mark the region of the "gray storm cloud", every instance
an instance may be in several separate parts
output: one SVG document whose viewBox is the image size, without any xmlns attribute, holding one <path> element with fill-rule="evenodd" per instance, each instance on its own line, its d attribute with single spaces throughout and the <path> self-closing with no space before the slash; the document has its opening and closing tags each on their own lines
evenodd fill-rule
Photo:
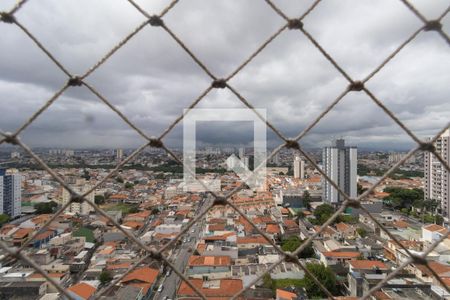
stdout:
<svg viewBox="0 0 450 300">
<path fill-rule="evenodd" d="M 158 136 L 172 122 L 211 84 L 211 80 L 162 28 L 148 26 L 143 29 L 86 80 L 148 135 Z M 255 107 L 267 109 L 268 119 L 288 137 L 295 136 L 317 117 L 347 87 L 347 82 L 301 32 L 286 30 L 229 82 Z M 304 20 L 304 26 L 353 79 L 362 79 L 423 24 L 399 1 L 342 0 L 321 2 Z M 31 0 L 15 15 L 72 74 L 82 74 L 145 19 L 128 1 L 83 1 Z M 228 76 L 270 36 L 285 23 L 264 1 L 215 0 L 182 0 L 163 18 L 166 24 L 218 78 Z M 450 121 L 450 51 L 445 41 L 436 32 L 422 32 L 366 84 L 375 95 L 421 138 L 433 135 Z M 145 141 L 84 87 L 73 87 L 68 90 L 22 134 L 22 139 L 31 146 L 104 147 L 136 147 Z M 14 25 L 0 23 L 0 101 L 1 105 L 0 130 L 14 131 L 61 87 L 68 78 Z M 411 140 L 366 94 L 351 92 L 306 135 L 303 142 L 309 146 L 324 146 L 332 137 L 343 136 L 360 147 L 393 148 L 408 148 L 414 146 Z M 218 108 L 245 107 L 229 90 L 212 90 L 197 107 Z M 448 1 L 422 1 L 410 1 L 429 19 L 437 18 L 447 7 Z M 299 17 L 313 1 L 285 1 L 274 1 L 290 17 Z M 230 134 L 205 129 L 200 137 L 204 143 L 221 143 L 220 136 L 229 140 Z M 152 14 L 160 12 L 169 1 L 137 1 Z M 169 145 L 180 146 L 182 137 L 181 123 L 164 139 Z M 239 143 L 245 143 L 246 126 L 230 129 Z M 15 1 L 1 1 L 0 10 L 9 10 Z M 268 130 L 269 146 L 280 141 Z M 449 32 L 450 16 L 442 20 L 444 31 Z"/>
</svg>

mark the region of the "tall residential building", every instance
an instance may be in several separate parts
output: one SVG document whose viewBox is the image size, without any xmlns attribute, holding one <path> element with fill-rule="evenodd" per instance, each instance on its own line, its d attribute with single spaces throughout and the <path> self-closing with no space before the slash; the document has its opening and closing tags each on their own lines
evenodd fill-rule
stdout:
<svg viewBox="0 0 450 300">
<path fill-rule="evenodd" d="M 10 170 L 0 169 L 0 213 L 8 215 L 13 218 L 21 215 L 21 177 L 20 173 L 16 170 Z"/>
<path fill-rule="evenodd" d="M 447 218 L 450 217 L 450 174 L 440 162 L 436 158 L 433 154 L 426 152 L 424 155 L 424 165 L 425 187 L 425 198 L 438 200 L 440 204 L 443 216 Z M 450 160 L 450 127 L 437 139 L 434 145 L 438 154 L 448 163 Z"/>
<path fill-rule="evenodd" d="M 323 170 L 327 176 L 337 184 L 345 193 L 351 197 L 357 197 L 357 148 L 353 146 L 345 146 L 345 142 L 344 139 L 336 139 L 333 146 L 323 148 L 322 158 Z M 345 200 L 332 185 L 327 181 L 324 177 L 322 182 L 323 190 L 323 200 L 334 205 L 340 203 Z"/>
<path fill-rule="evenodd" d="M 393 164 L 397 163 L 398 162 L 404 158 L 407 154 L 408 153 L 396 152 L 398 153 L 393 152 L 391 153 L 389 153 L 388 159 L 388 163 Z M 407 164 L 412 164 L 416 163 L 416 157 L 413 155 L 404 162 Z"/>
<path fill-rule="evenodd" d="M 82 215 L 87 215 L 91 212 L 94 211 L 93 207 L 88 203 L 85 200 L 81 203 L 72 202 L 66 209 L 65 211 L 66 213 L 70 213 Z M 83 194 L 88 191 L 91 187 L 92 186 L 86 185 L 74 185 L 70 187 L 76 192 L 80 194 Z M 62 200 L 62 205 L 64 205 L 68 202 L 69 202 L 71 197 L 69 192 L 65 189 L 63 189 Z M 86 196 L 87 199 L 93 202 L 94 202 L 95 198 L 94 192 L 92 192 Z"/>
<path fill-rule="evenodd" d="M 239 157 L 241 160 L 244 159 L 245 155 L 245 148 L 239 148 Z"/>
<path fill-rule="evenodd" d="M 294 174 L 294 178 L 299 179 L 304 179 L 305 166 L 305 162 L 299 156 L 295 156 L 293 164 Z"/>
<path fill-rule="evenodd" d="M 122 161 L 123 155 L 123 149 L 116 149 L 116 157 L 117 161 L 120 161 L 118 162 Z"/>
<path fill-rule="evenodd" d="M 244 166 L 248 169 L 250 168 L 249 161 L 249 156 L 244 156 L 243 161 Z"/>
</svg>

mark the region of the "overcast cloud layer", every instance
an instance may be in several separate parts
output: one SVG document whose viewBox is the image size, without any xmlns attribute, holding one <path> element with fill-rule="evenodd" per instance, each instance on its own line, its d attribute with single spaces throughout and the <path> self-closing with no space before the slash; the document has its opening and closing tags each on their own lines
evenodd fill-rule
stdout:
<svg viewBox="0 0 450 300">
<path fill-rule="evenodd" d="M 165 31 L 157 27 L 146 27 L 86 80 L 95 87 L 132 121 L 149 135 L 157 136 L 182 113 L 184 109 L 210 85 L 210 79 Z M 265 49 L 229 83 L 256 107 L 267 109 L 268 119 L 287 136 L 296 136 L 347 87 L 347 82 L 309 41 L 298 31 L 287 30 Z M 305 27 L 353 79 L 363 79 L 422 24 L 400 1 L 345 0 L 333 1 L 321 2 L 304 21 Z M 128 1 L 30 0 L 15 16 L 28 28 L 71 73 L 82 74 L 145 19 Z M 164 18 L 165 22 L 218 78 L 227 76 L 285 22 L 262 0 L 181 0 Z M 436 32 L 423 32 L 366 85 L 420 138 L 434 135 L 450 121 L 450 50 L 444 40 Z M 113 112 L 82 86 L 68 90 L 22 134 L 22 139 L 31 146 L 96 147 L 135 147 L 145 142 Z M 0 99 L 1 107 L 0 130 L 13 132 L 63 85 L 67 78 L 31 41 L 17 26 L 0 23 Z M 414 146 L 410 138 L 363 93 L 350 93 L 302 140 L 305 145 L 318 147 L 328 144 L 330 139 L 341 136 L 361 147 L 404 149 Z M 213 91 L 197 106 L 211 108 L 236 108 L 244 106 L 232 93 L 225 89 Z M 220 142 L 220 137 L 236 136 L 236 142 L 243 143 L 251 138 L 251 131 L 246 127 L 223 127 L 218 135 L 215 130 L 205 130 L 200 142 Z M 446 9 L 448 1 L 411 1 L 429 19 L 434 19 Z M 313 1 L 287 1 L 275 1 L 289 17 L 299 17 Z M 169 1 L 137 1 L 152 14 L 160 12 Z M 164 140 L 171 146 L 181 146 L 181 122 Z M 14 1 L 0 1 L 0 10 L 8 10 L 14 5 Z M 444 31 L 450 32 L 450 15 L 443 19 Z M 269 132 L 269 146 L 280 142 Z"/>
</svg>

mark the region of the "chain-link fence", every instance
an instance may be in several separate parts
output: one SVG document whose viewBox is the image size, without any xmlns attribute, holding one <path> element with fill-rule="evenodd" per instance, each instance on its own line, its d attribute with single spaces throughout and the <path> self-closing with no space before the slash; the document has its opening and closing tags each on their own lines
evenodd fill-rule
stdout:
<svg viewBox="0 0 450 300">
<path fill-rule="evenodd" d="M 366 83 L 397 55 L 401 50 L 419 35 L 431 31 L 437 32 L 449 45 L 450 38 L 442 29 L 441 21 L 449 12 L 450 6 L 436 20 L 428 20 L 415 7 L 405 0 L 400 0 L 423 24 L 401 44 L 378 66 L 363 79 L 354 79 L 345 71 L 321 45 L 304 25 L 303 20 L 322 1 L 316 0 L 300 17 L 291 19 L 271 0 L 264 0 L 276 14 L 286 22 L 226 78 L 217 78 L 209 69 L 170 28 L 164 21 L 164 16 L 180 1 L 174 0 L 158 14 L 149 13 L 132 0 L 128 0 L 146 19 L 82 75 L 71 74 L 34 35 L 31 29 L 24 26 L 16 16 L 17 11 L 24 8 L 28 0 L 21 0 L 11 10 L 0 13 L 0 21 L 17 27 L 34 42 L 37 47 L 44 52 L 67 77 L 66 83 L 14 133 L 0 132 L 0 145 L 6 143 L 19 146 L 27 153 L 63 187 L 69 191 L 71 199 L 58 210 L 46 223 L 29 238 L 29 242 L 45 230 L 71 203 L 84 201 L 90 204 L 96 212 L 107 219 L 131 241 L 146 253 L 123 274 L 106 287 L 95 292 L 94 298 L 98 299 L 116 285 L 129 273 L 149 258 L 165 263 L 202 299 L 208 298 L 183 274 L 183 270 L 177 270 L 174 266 L 162 253 L 173 245 L 196 223 L 205 216 L 213 206 L 230 206 L 273 246 L 282 258 L 272 265 L 262 274 L 249 283 L 231 299 L 243 298 L 243 293 L 262 279 L 264 275 L 274 269 L 284 261 L 294 262 L 310 276 L 329 298 L 335 298 L 314 275 L 308 270 L 303 262 L 298 259 L 298 255 L 329 225 L 348 207 L 359 208 L 408 254 L 409 258 L 365 294 L 361 299 L 367 299 L 411 263 L 422 265 L 427 268 L 437 281 L 450 293 L 450 289 L 428 264 L 427 255 L 437 247 L 450 234 L 448 230 L 426 250 L 420 255 L 413 254 L 368 211 L 360 203 L 396 169 L 419 150 L 432 153 L 448 172 L 450 169 L 449 165 L 436 151 L 433 144 L 448 126 L 444 127 L 431 141 L 422 141 L 395 116 L 372 91 L 368 89 Z M 251 221 L 229 198 L 244 188 L 244 183 L 223 196 L 210 192 L 214 199 L 171 241 L 158 249 L 149 248 L 134 234 L 126 230 L 86 196 L 98 188 L 147 147 L 159 148 L 164 150 L 181 165 L 181 160 L 163 143 L 163 139 L 183 118 L 194 107 L 213 89 L 227 89 L 248 108 L 256 113 L 254 106 L 228 82 L 252 61 L 260 52 L 283 32 L 289 30 L 296 31 L 305 37 L 348 82 L 348 86 L 338 96 L 313 122 L 294 138 L 287 138 L 274 126 L 268 120 L 263 122 L 283 141 L 263 163 L 270 159 L 283 148 L 289 148 L 300 152 L 345 199 L 333 215 L 293 253 L 286 253 L 264 232 Z M 184 113 L 174 120 L 159 137 L 150 137 L 134 124 L 93 86 L 89 84 L 85 80 L 140 31 L 147 26 L 164 31 L 176 42 L 211 79 L 211 85 L 196 98 Z M 68 184 L 25 144 L 19 139 L 19 135 L 45 111 L 68 89 L 84 86 L 113 111 L 134 130 L 145 139 L 145 143 L 119 164 L 104 178 L 82 195 L 74 191 Z M 391 168 L 370 188 L 356 198 L 351 198 L 332 181 L 303 149 L 299 141 L 350 92 L 365 93 L 378 106 L 416 142 L 417 146 Z M 23 253 L 26 243 L 17 249 L 9 247 L 1 240 L 0 247 L 11 256 L 23 261 L 45 277 L 63 295 L 70 299 L 74 298 L 70 293 L 29 257 Z"/>
</svg>

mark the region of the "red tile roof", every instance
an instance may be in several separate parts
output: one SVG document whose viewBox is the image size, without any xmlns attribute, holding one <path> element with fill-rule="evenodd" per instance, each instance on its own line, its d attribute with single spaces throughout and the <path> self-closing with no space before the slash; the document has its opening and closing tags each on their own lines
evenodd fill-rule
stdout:
<svg viewBox="0 0 450 300">
<path fill-rule="evenodd" d="M 374 260 L 353 260 L 355 261 L 350 261 L 349 263 L 353 268 L 358 269 L 363 269 L 367 270 L 377 268 L 381 270 L 386 270 L 389 268 L 383 262 Z"/>
<path fill-rule="evenodd" d="M 283 221 L 285 222 L 284 223 L 287 228 L 298 228 L 299 226 L 294 220 L 288 219 Z"/>
<path fill-rule="evenodd" d="M 341 222 L 339 224 L 338 222 L 335 226 L 337 230 L 337 231 L 342 232 L 344 232 L 350 229 L 350 226 L 348 224 Z"/>
<path fill-rule="evenodd" d="M 155 281 L 159 273 L 159 270 L 147 267 L 141 267 L 143 268 L 138 268 L 128 274 L 123 278 L 121 282 L 124 283 L 128 283 L 137 282 L 153 284 Z"/>
<path fill-rule="evenodd" d="M 266 227 L 266 232 L 272 234 L 276 234 L 281 232 L 279 226 L 276 224 L 268 224 Z"/>
<path fill-rule="evenodd" d="M 35 230 L 31 228 L 20 228 L 13 234 L 13 238 L 16 239 L 22 239 L 26 237 Z"/>
<path fill-rule="evenodd" d="M 429 261 L 428 264 L 429 267 L 439 275 L 442 275 L 450 272 L 450 265 L 441 263 L 434 261 Z M 422 271 L 422 273 L 432 276 L 431 272 L 423 265 L 415 265 L 416 267 Z"/>
<path fill-rule="evenodd" d="M 95 293 L 96 289 L 96 288 L 86 283 L 82 282 L 77 284 L 76 284 L 68 288 L 68 290 L 74 293 L 84 299 L 88 299 L 90 297 Z"/>
<path fill-rule="evenodd" d="M 332 251 L 327 251 L 329 252 L 325 252 L 321 253 L 326 257 L 341 258 L 356 258 L 360 256 L 361 255 L 360 252 L 348 251 L 344 252 Z"/>
<path fill-rule="evenodd" d="M 190 279 L 189 281 L 205 295 L 209 299 L 218 299 L 222 297 L 228 298 L 233 296 L 243 289 L 243 284 L 241 279 L 223 279 L 219 280 L 218 285 L 214 287 L 208 288 L 204 283 L 202 279 Z M 183 297 L 189 296 L 198 297 L 195 291 L 190 287 L 183 281 L 182 282 L 177 293 L 178 296 Z M 210 281 L 211 285 L 213 283 Z"/>
<path fill-rule="evenodd" d="M 277 289 L 276 292 L 276 299 L 281 300 L 293 300 L 297 299 L 297 295 L 294 293 L 280 289 Z"/>
<path fill-rule="evenodd" d="M 398 228 L 407 228 L 409 227 L 409 223 L 408 223 L 403 220 L 399 220 L 394 222 L 393 221 L 393 225 Z"/>
<path fill-rule="evenodd" d="M 428 230 L 429 231 L 435 232 L 439 232 L 443 233 L 446 232 L 446 229 L 443 227 L 439 225 L 435 224 L 431 224 L 429 225 L 424 227 L 424 229 Z"/>
<path fill-rule="evenodd" d="M 230 266 L 231 264 L 231 260 L 229 256 L 191 256 L 189 259 L 188 265 L 191 266 Z"/>
<path fill-rule="evenodd" d="M 271 244 L 262 236 L 248 236 L 246 237 L 237 237 L 237 244 Z"/>
<path fill-rule="evenodd" d="M 208 230 L 211 231 L 221 231 L 225 230 L 225 224 L 211 224 L 209 225 L 208 226 Z"/>
</svg>

